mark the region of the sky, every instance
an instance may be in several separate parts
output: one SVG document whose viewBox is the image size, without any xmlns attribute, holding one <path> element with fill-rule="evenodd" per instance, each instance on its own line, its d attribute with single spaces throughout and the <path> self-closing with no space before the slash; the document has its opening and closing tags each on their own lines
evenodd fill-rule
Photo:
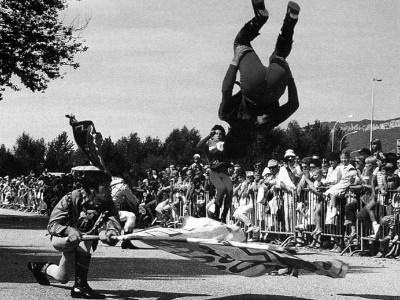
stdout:
<svg viewBox="0 0 400 300">
<path fill-rule="evenodd" d="M 214 124 L 221 124 L 227 129 L 227 124 L 219 120 L 217 113 L 221 97 L 222 80 L 233 57 L 233 39 L 242 26 L 254 16 L 250 0 L 134 0 L 68 0 L 69 8 L 59 16 L 67 23 L 76 18 L 82 22 L 90 17 L 89 26 L 81 33 L 89 50 L 75 57 L 81 66 L 77 69 L 67 68 L 65 77 L 51 82 L 45 93 L 34 93 L 24 88 L 20 91 L 6 91 L 0 105 L 0 143 L 11 149 L 23 131 L 36 139 L 42 138 L 49 143 L 65 130 L 72 141 L 72 131 L 64 115 L 72 113 L 79 120 L 92 120 L 97 130 L 115 142 L 120 138 L 136 132 L 142 140 L 149 136 L 164 141 L 173 129 L 185 127 L 198 129 L 201 135 L 206 135 Z M 292 52 L 287 60 L 297 85 L 300 107 L 290 119 L 280 126 L 284 129 L 288 122 L 295 120 L 302 126 L 315 121 L 357 121 L 371 118 L 372 94 L 374 95 L 374 120 L 384 120 L 400 117 L 398 106 L 400 91 L 400 0 L 304 0 L 299 2 L 301 10 L 295 32 Z M 266 5 L 271 16 L 252 45 L 265 65 L 272 52 L 284 18 L 287 1 L 267 0 Z M 281 105 L 287 101 L 287 94 L 281 98 Z M 383 79 L 373 85 L 373 78 Z"/>
</svg>

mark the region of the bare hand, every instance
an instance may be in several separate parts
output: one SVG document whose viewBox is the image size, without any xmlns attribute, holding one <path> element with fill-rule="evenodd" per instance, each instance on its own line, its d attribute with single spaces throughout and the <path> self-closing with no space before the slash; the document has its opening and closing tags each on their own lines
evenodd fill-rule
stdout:
<svg viewBox="0 0 400 300">
<path fill-rule="evenodd" d="M 73 227 L 67 227 L 67 230 L 66 228 L 65 233 L 67 236 L 65 240 L 69 242 L 81 241 L 82 240 L 82 236 L 80 232 L 76 229 Z"/>
<path fill-rule="evenodd" d="M 116 237 L 116 235 L 113 231 L 109 231 L 105 232 L 106 231 L 102 231 L 99 233 L 99 237 L 101 241 L 105 244 L 112 245 L 116 244 L 117 241 L 115 237 Z"/>
<path fill-rule="evenodd" d="M 253 51 L 253 50 L 251 47 L 243 45 L 239 45 L 235 48 L 234 53 L 234 57 L 231 64 L 237 66 L 238 66 L 240 62 L 244 55 L 248 52 Z"/>
</svg>

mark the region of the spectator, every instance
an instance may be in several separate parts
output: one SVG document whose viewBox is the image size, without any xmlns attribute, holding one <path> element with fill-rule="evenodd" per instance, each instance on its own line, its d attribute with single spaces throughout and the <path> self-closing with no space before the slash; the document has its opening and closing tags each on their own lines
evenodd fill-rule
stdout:
<svg viewBox="0 0 400 300">
<path fill-rule="evenodd" d="M 350 152 L 345 150 L 344 150 L 340 157 L 342 165 L 339 167 L 340 175 L 339 173 L 340 178 L 339 182 L 332 186 L 326 191 L 323 193 L 329 198 L 329 203 L 327 209 L 326 224 L 331 225 L 336 224 L 339 230 L 338 234 L 343 235 L 344 233 L 342 226 L 344 224 L 345 202 L 345 194 L 350 185 L 354 183 L 357 173 L 356 169 L 350 163 Z M 335 246 L 331 251 L 339 253 L 343 251 L 344 243 L 343 238 L 334 237 L 335 242 Z M 338 220 L 334 219 L 339 216 Z"/>
<path fill-rule="evenodd" d="M 329 166 L 328 171 L 325 179 L 322 179 L 321 181 L 323 185 L 329 187 L 338 183 L 340 178 L 340 171 L 339 165 L 340 161 L 340 157 L 339 153 L 334 152 L 329 154 L 328 159 L 330 167 Z"/>
<path fill-rule="evenodd" d="M 294 185 L 297 185 L 301 177 L 302 173 L 300 166 L 296 161 L 296 157 L 297 157 L 292 149 L 287 149 L 284 155 L 284 161 L 287 166 L 287 169 L 290 170 L 289 175 Z"/>
<path fill-rule="evenodd" d="M 371 155 L 375 156 L 378 159 L 385 161 L 386 158 L 382 151 L 382 145 L 380 140 L 378 139 L 373 139 L 371 142 Z"/>
<path fill-rule="evenodd" d="M 200 156 L 199 154 L 195 154 L 193 157 L 194 162 L 192 164 L 189 168 L 193 170 L 195 173 L 196 171 L 197 170 L 198 170 L 202 172 L 203 172 L 204 166 L 201 162 L 200 160 Z"/>
<path fill-rule="evenodd" d="M 328 219 L 332 219 L 338 215 L 338 203 L 337 199 L 339 198 L 343 199 L 344 196 L 347 189 L 354 181 L 356 177 L 357 173 L 356 169 L 350 163 L 350 153 L 347 151 L 343 151 L 340 157 L 342 164 L 339 169 L 339 178 L 340 178 L 339 182 L 331 186 L 324 194 L 329 197 L 330 203 L 328 207 L 327 216 Z"/>
<path fill-rule="evenodd" d="M 370 179 L 372 176 L 372 168 L 366 168 L 365 160 L 365 156 L 358 155 L 355 160 L 355 165 L 357 173 L 355 181 L 350 187 L 349 199 L 347 204 L 345 206 L 345 219 L 344 226 L 350 226 L 350 232 L 348 242 L 349 245 L 357 236 L 356 229 L 357 211 L 361 206 L 361 200 L 365 199 L 365 195 L 366 196 L 370 195 L 371 190 Z"/>
<path fill-rule="evenodd" d="M 373 232 L 373 237 L 377 237 L 379 231 L 380 225 L 376 220 L 375 211 L 376 207 L 375 190 L 374 188 L 377 176 L 376 177 L 377 169 L 377 160 L 375 156 L 371 156 L 366 158 L 365 162 L 366 168 L 365 176 L 370 178 L 368 179 L 371 189 L 371 195 L 366 203 L 365 207 L 361 209 L 359 213 L 357 214 L 357 218 L 364 224 L 367 229 L 372 225 Z"/>
<path fill-rule="evenodd" d="M 254 222 L 250 219 L 250 215 L 254 210 L 254 186 L 253 188 L 254 180 L 254 174 L 251 170 L 245 173 L 247 174 L 240 174 L 239 176 L 241 184 L 236 187 L 234 193 L 237 194 L 237 198 L 239 202 L 239 205 L 235 211 L 233 215 L 237 220 L 243 222 L 247 229 L 245 233 L 255 232 L 259 230 L 259 229 L 255 227 Z M 247 177 L 243 180 L 244 175 Z"/>
<path fill-rule="evenodd" d="M 270 213 L 270 217 L 267 221 L 268 223 L 267 225 L 270 230 L 274 231 L 278 231 L 278 211 L 281 205 L 280 193 L 281 189 L 279 184 L 278 186 L 278 178 L 280 170 L 279 163 L 274 159 L 270 159 L 268 162 L 266 167 L 263 172 L 264 182 L 262 183 L 266 186 L 265 196 L 268 201 L 268 212 Z M 266 240 L 268 235 L 263 238 Z"/>
</svg>

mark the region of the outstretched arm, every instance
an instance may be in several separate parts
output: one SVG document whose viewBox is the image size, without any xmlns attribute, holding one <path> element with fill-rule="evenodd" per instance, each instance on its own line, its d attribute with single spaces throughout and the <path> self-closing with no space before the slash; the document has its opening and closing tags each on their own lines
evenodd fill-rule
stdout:
<svg viewBox="0 0 400 300">
<path fill-rule="evenodd" d="M 279 108 L 275 116 L 274 115 L 274 120 L 277 125 L 276 126 L 280 124 L 289 118 L 299 107 L 299 102 L 297 92 L 297 90 L 294 79 L 291 76 L 288 80 L 288 102 L 281 106 Z"/>
<path fill-rule="evenodd" d="M 239 63 L 246 53 L 253 51 L 251 47 L 243 45 L 240 45 L 235 48 L 234 57 L 232 61 L 229 66 L 224 78 L 222 86 L 222 101 L 219 110 L 219 115 L 220 119 L 226 121 L 226 113 L 231 111 L 237 105 L 232 102 L 232 93 L 234 85 L 236 80 L 236 76 L 239 69 Z"/>
</svg>

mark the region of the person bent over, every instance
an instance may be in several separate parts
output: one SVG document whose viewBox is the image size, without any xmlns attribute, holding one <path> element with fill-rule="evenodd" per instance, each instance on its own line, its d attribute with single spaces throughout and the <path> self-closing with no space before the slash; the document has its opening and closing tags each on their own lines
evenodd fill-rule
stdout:
<svg viewBox="0 0 400 300">
<path fill-rule="evenodd" d="M 71 291 L 72 298 L 101 299 L 105 298 L 105 296 L 94 291 L 88 284 L 87 279 L 92 253 L 97 247 L 98 241 L 83 241 L 82 235 L 99 235 L 101 241 L 106 244 L 114 246 L 118 241 L 112 237 L 119 235 L 121 230 L 120 222 L 117 210 L 112 200 L 110 188 L 111 176 L 102 172 L 87 172 L 82 180 L 82 189 L 79 189 L 65 195 L 55 207 L 51 214 L 48 226 L 48 230 L 51 236 L 51 242 L 54 248 L 61 253 L 61 258 L 58 265 L 51 262 L 28 262 L 28 268 L 33 274 L 40 285 L 50 285 L 47 275 L 64 284 L 68 282 L 73 273 L 75 273 L 75 282 Z"/>
<path fill-rule="evenodd" d="M 136 214 L 139 214 L 139 202 L 136 196 L 132 192 L 128 184 L 127 185 L 128 180 L 124 175 L 125 179 L 117 177 L 113 178 L 111 185 L 111 195 L 117 210 L 119 211 L 119 218 L 123 225 L 124 234 L 128 234 L 132 233 L 136 223 Z M 130 240 L 123 240 L 121 243 L 121 249 L 135 249 L 139 248 L 132 244 Z"/>
<path fill-rule="evenodd" d="M 231 126 L 225 140 L 226 153 L 230 159 L 240 159 L 246 155 L 247 147 L 257 133 L 268 132 L 290 117 L 299 107 L 296 85 L 286 59 L 291 52 L 295 25 L 297 24 L 300 8 L 298 4 L 292 1 L 288 3 L 287 10 L 281 30 L 276 42 L 275 49 L 269 59 L 269 66 L 264 66 L 250 43 L 259 35 L 259 31 L 269 18 L 269 14 L 264 4 L 264 0 L 251 0 L 255 16 L 241 28 L 234 41 L 234 57 L 227 71 L 222 84 L 222 99 L 218 113 L 221 120 L 225 121 Z M 238 71 L 240 72 L 240 91 L 236 94 L 232 94 Z M 280 106 L 279 100 L 285 91 L 288 87 L 288 102 Z"/>
</svg>

